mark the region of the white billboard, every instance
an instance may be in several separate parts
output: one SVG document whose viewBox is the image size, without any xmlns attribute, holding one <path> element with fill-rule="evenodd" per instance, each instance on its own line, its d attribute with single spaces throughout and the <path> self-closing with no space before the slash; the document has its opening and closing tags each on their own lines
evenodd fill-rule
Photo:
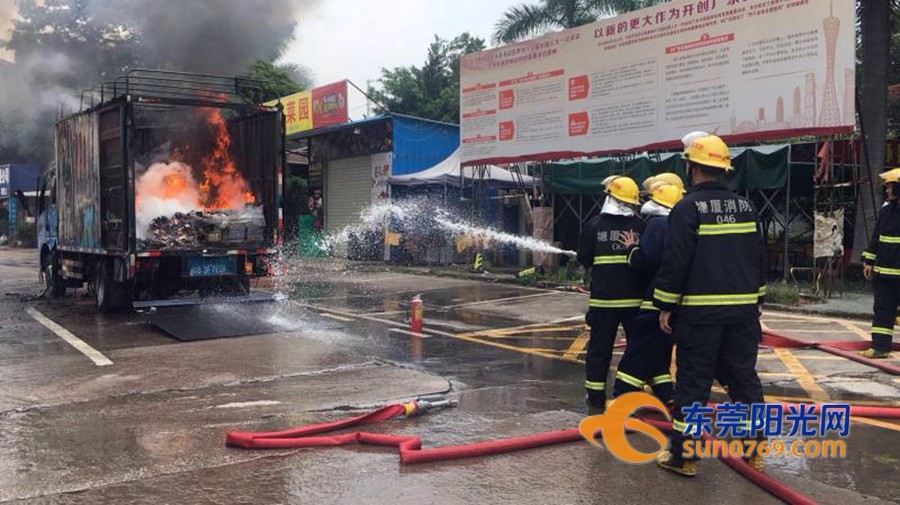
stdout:
<svg viewBox="0 0 900 505">
<path fill-rule="evenodd" d="M 678 0 L 524 42 L 464 56 L 461 63 L 461 137 L 464 164 L 539 160 L 680 147 L 680 137 L 693 130 L 714 132 L 733 143 L 807 135 L 829 135 L 853 132 L 855 120 L 855 0 Z"/>
</svg>

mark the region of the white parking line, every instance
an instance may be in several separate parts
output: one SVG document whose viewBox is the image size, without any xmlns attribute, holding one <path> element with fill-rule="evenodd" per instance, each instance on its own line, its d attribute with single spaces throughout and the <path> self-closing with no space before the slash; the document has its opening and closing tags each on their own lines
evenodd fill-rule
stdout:
<svg viewBox="0 0 900 505">
<path fill-rule="evenodd" d="M 38 322 L 61 338 L 90 359 L 98 366 L 105 366 L 114 364 L 111 360 L 64 328 L 48 318 L 33 308 L 27 308 L 26 312 Z"/>
<path fill-rule="evenodd" d="M 415 337 L 424 338 L 428 338 L 431 336 L 424 333 L 418 333 L 410 331 L 397 328 L 389 328 L 389 332 L 402 334 Z"/>
</svg>

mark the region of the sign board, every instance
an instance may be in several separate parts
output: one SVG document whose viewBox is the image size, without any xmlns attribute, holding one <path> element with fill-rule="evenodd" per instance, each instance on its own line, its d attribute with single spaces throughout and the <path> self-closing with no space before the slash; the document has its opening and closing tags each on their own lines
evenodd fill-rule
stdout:
<svg viewBox="0 0 900 505">
<path fill-rule="evenodd" d="M 0 198 L 4 198 L 9 197 L 10 193 L 10 165 L 0 166 Z"/>
<path fill-rule="evenodd" d="M 290 135 L 315 128 L 345 123 L 348 119 L 347 92 L 347 80 L 339 82 L 286 96 L 281 98 L 286 125 L 286 134 Z M 265 105 L 273 106 L 277 104 L 278 100 L 274 100 L 265 103 Z"/>
<path fill-rule="evenodd" d="M 732 143 L 806 135 L 827 135 L 853 132 L 855 115 L 855 0 L 676 0 L 520 43 L 463 56 L 461 64 L 461 138 L 464 164 L 544 160 L 632 151 L 682 147 L 679 138 L 694 130 L 716 133 Z"/>
</svg>

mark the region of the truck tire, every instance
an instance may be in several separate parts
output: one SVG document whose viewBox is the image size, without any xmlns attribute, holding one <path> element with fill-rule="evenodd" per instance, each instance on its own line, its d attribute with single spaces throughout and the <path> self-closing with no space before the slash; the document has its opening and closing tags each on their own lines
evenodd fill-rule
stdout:
<svg viewBox="0 0 900 505">
<path fill-rule="evenodd" d="M 47 252 L 43 263 L 44 267 L 44 275 L 46 287 L 46 292 L 50 297 L 57 298 L 61 297 L 65 294 L 66 288 L 65 282 L 60 275 L 59 262 L 57 255 L 51 252 Z"/>
<path fill-rule="evenodd" d="M 122 309 L 130 304 L 131 298 L 124 285 L 115 281 L 113 275 L 111 262 L 106 260 L 102 260 L 95 272 L 95 288 L 98 311 L 105 314 L 114 312 Z"/>
</svg>

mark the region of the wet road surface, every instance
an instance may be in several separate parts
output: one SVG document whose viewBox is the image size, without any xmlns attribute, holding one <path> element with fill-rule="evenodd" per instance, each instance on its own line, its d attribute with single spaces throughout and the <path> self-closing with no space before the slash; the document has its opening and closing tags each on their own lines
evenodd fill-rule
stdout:
<svg viewBox="0 0 900 505">
<path fill-rule="evenodd" d="M 632 466 L 582 442 L 485 458 L 402 467 L 394 448 L 352 447 L 259 452 L 224 448 L 226 430 L 264 431 L 341 418 L 378 406 L 422 395 L 444 393 L 459 400 L 459 407 L 420 418 L 390 421 L 367 427 L 366 431 L 420 436 L 429 448 L 573 427 L 588 413 L 583 404 L 584 295 L 364 269 L 346 271 L 310 264 L 278 285 L 291 299 L 277 304 L 216 307 L 98 316 L 81 289 L 60 300 L 33 299 L 39 291 L 33 252 L 1 250 L 0 259 L 3 298 L 0 307 L 0 501 L 4 503 L 411 503 L 722 503 L 775 503 L 779 502 L 717 461 L 703 461 L 699 478 L 690 480 L 660 472 L 654 465 Z M 824 504 L 900 502 L 900 426 L 881 421 L 853 426 L 846 459 L 769 459 L 768 472 Z M 887 405 L 898 404 L 900 383 L 893 376 L 813 350 L 760 349 L 759 369 L 769 396 L 822 400 L 847 398 Z M 180 343 L 148 322 L 167 314 L 262 324 L 267 334 Z M 869 327 L 861 322 L 767 312 L 764 322 L 771 328 L 818 340 L 862 339 Z M 28 309 L 36 310 L 113 362 L 100 367 L 30 315 Z M 408 334 L 407 301 L 419 293 L 427 304 L 425 337 Z"/>
</svg>

